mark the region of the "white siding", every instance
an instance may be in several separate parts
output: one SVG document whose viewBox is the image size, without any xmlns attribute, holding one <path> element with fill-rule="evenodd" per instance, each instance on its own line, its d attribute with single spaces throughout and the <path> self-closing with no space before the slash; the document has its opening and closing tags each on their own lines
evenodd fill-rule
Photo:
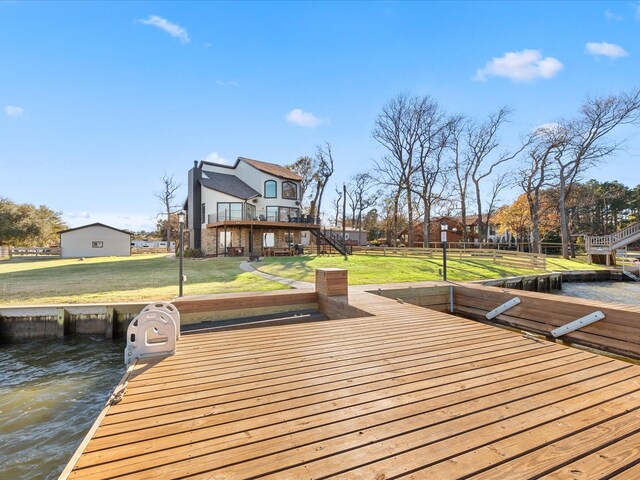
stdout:
<svg viewBox="0 0 640 480">
<path fill-rule="evenodd" d="M 202 220 L 203 225 L 208 223 L 208 216 L 211 214 L 217 214 L 217 205 L 219 202 L 240 203 L 244 204 L 244 200 L 202 186 L 201 200 L 205 205 L 205 216 Z M 201 205 L 197 207 L 201 208 Z"/>
<path fill-rule="evenodd" d="M 131 237 L 129 234 L 101 226 L 89 226 L 91 227 L 82 228 L 61 234 L 61 257 L 65 258 L 86 257 L 121 256 L 130 256 L 130 241 Z M 102 247 L 100 248 L 93 246 L 93 242 L 102 242 Z"/>
<path fill-rule="evenodd" d="M 256 207 L 256 216 L 264 215 L 266 218 L 266 207 L 271 206 L 295 208 L 299 208 L 297 199 L 291 200 L 282 198 L 282 182 L 287 180 L 261 171 L 245 162 L 240 161 L 236 169 L 215 166 L 204 164 L 203 171 L 209 171 L 236 176 L 259 193 L 262 196 L 247 202 Z M 207 218 L 209 214 L 217 213 L 217 202 L 242 202 L 242 200 L 202 186 L 202 201 L 206 206 L 206 216 L 203 220 L 203 224 L 207 223 Z M 275 180 L 277 184 L 277 198 L 264 198 L 264 182 L 268 180 Z M 293 181 L 297 186 L 298 196 L 300 193 L 300 187 L 299 182 Z"/>
</svg>

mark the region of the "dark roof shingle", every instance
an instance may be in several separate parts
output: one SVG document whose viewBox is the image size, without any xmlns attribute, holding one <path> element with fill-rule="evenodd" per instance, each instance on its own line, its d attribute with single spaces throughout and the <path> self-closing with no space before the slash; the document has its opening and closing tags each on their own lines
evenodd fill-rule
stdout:
<svg viewBox="0 0 640 480">
<path fill-rule="evenodd" d="M 299 181 L 303 178 L 284 167 L 280 165 L 275 164 L 246 158 L 242 157 L 238 157 L 238 161 L 242 161 L 250 165 L 259 170 L 272 175 L 282 178 Z"/>
<path fill-rule="evenodd" d="M 207 178 L 200 179 L 200 184 L 205 187 L 245 200 L 260 196 L 260 193 L 255 190 L 237 177 L 233 175 L 223 174 L 215 172 L 203 171 L 203 173 Z"/>
</svg>

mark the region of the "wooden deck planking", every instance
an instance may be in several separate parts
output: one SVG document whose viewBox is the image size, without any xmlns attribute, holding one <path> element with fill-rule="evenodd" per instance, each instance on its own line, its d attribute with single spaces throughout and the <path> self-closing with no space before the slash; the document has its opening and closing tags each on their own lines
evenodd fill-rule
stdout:
<svg viewBox="0 0 640 480">
<path fill-rule="evenodd" d="M 328 478 L 456 478 L 478 474 L 478 478 L 523 478 L 522 471 L 535 475 L 557 473 L 562 479 L 573 461 L 577 470 L 598 461 L 594 448 L 616 460 L 616 478 L 627 478 L 620 467 L 635 468 L 640 402 L 640 367 L 601 356 L 545 342 L 537 342 L 514 333 L 356 290 L 349 295 L 351 304 L 376 316 L 242 330 L 183 335 L 177 355 L 134 368 L 122 403 L 111 407 L 70 474 L 70 478 Z"/>
</svg>

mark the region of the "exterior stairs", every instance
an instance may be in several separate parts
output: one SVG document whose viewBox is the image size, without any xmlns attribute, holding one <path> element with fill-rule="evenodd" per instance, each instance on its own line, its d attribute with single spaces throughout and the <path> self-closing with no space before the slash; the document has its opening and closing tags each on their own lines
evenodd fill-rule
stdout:
<svg viewBox="0 0 640 480">
<path fill-rule="evenodd" d="M 331 246 L 335 250 L 342 255 L 346 256 L 349 252 L 348 246 L 341 242 L 339 238 L 331 234 L 327 234 L 326 229 L 323 230 L 319 229 L 310 229 L 311 233 L 315 236 L 318 241 L 318 245 L 322 241 Z"/>
<path fill-rule="evenodd" d="M 640 222 L 633 224 L 610 235 L 593 236 L 589 235 L 585 236 L 585 249 L 588 256 L 589 263 L 603 263 L 608 266 L 615 265 L 615 260 L 616 250 L 623 248 L 636 241 L 640 240 Z"/>
</svg>

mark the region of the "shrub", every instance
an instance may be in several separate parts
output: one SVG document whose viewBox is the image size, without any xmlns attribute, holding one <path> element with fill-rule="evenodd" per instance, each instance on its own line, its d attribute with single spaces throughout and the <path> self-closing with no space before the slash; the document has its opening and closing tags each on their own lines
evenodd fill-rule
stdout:
<svg viewBox="0 0 640 480">
<path fill-rule="evenodd" d="M 204 256 L 203 252 L 198 248 L 185 248 L 183 252 L 183 256 L 186 258 L 203 258 Z"/>
</svg>

